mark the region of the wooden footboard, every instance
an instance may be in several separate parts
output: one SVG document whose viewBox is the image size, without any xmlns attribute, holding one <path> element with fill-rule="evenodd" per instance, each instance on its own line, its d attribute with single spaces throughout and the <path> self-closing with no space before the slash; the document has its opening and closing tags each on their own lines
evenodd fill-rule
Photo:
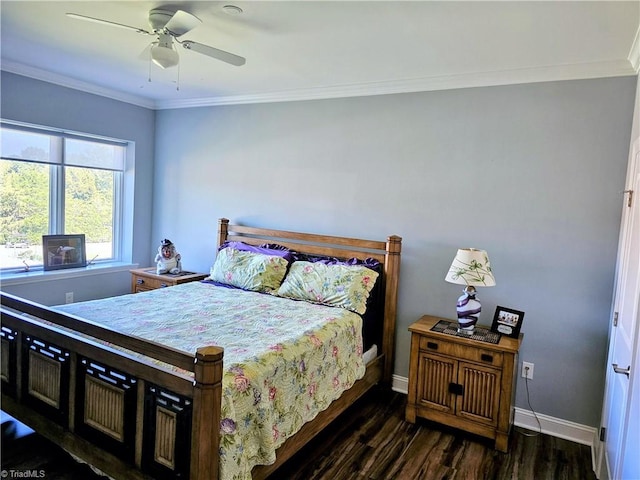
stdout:
<svg viewBox="0 0 640 480">
<path fill-rule="evenodd" d="M 192 356 L 152 342 L 129 336 L 5 293 L 1 293 L 1 352 L 2 408 L 80 459 L 116 479 L 171 479 L 216 480 L 219 476 L 219 436 L 221 408 L 223 349 L 216 347 L 202 347 Z M 219 219 L 218 245 L 230 239 L 256 245 L 267 242 L 277 243 L 304 253 L 341 257 L 375 258 L 385 265 L 381 276 L 384 300 L 383 324 L 378 357 L 369 363 L 364 377 L 278 449 L 276 464 L 253 468 L 253 478 L 266 478 L 333 420 L 376 384 L 390 384 L 393 371 L 397 296 L 401 243 L 401 237 L 391 236 L 386 241 L 371 241 L 233 225 L 226 219 Z M 114 345 L 148 357 L 155 361 L 114 348 Z"/>
<path fill-rule="evenodd" d="M 203 347 L 192 357 L 140 339 L 123 337 L 116 333 L 7 294 L 2 293 L 1 323 L 2 361 L 2 408 L 75 456 L 114 478 L 190 478 L 195 480 L 216 479 L 218 473 L 218 444 L 219 436 L 210 434 L 218 431 L 220 418 L 222 367 L 223 350 L 217 347 Z M 165 362 L 169 360 L 186 373 L 178 373 L 67 330 L 68 328 L 95 336 L 134 351 L 139 351 Z"/>
</svg>

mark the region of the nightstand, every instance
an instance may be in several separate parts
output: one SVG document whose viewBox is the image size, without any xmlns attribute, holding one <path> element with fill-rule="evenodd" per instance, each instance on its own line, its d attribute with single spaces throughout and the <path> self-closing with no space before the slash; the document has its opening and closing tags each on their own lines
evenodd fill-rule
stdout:
<svg viewBox="0 0 640 480">
<path fill-rule="evenodd" d="M 202 280 L 208 276 L 207 274 L 183 271 L 177 274 L 156 274 L 156 269 L 151 267 L 146 268 L 130 270 L 132 277 L 132 293 L 137 293 L 150 290 L 172 286 L 183 283 Z"/>
<path fill-rule="evenodd" d="M 486 327 L 476 327 L 477 334 L 471 338 L 455 334 L 457 321 L 425 315 L 409 327 L 411 341 L 408 400 L 406 410 L 406 420 L 414 424 L 417 416 L 495 440 L 495 449 L 506 453 L 508 446 L 508 439 L 514 415 L 514 401 L 518 353 L 523 337 L 521 333 L 518 339 L 492 333 Z"/>
</svg>

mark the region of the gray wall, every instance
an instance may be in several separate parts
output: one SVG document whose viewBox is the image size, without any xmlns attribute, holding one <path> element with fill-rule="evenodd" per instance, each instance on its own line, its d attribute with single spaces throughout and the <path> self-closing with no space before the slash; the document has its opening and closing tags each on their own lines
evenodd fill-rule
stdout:
<svg viewBox="0 0 640 480">
<path fill-rule="evenodd" d="M 74 302 L 78 302 L 126 294 L 131 292 L 131 275 L 127 267 L 107 271 L 96 269 L 91 275 L 73 276 L 69 277 L 69 270 L 61 279 L 49 276 L 32 282 L 7 285 L 2 283 L 2 291 L 37 302 L 44 305 L 59 305 L 65 303 L 65 292 L 73 292 Z"/>
<path fill-rule="evenodd" d="M 538 412 L 586 425 L 599 425 L 608 328 L 623 190 L 631 129 L 636 77 L 627 77 L 314 101 L 169 110 L 157 112 L 153 223 L 153 239 L 171 238 L 182 255 L 184 268 L 207 272 L 214 258 L 216 219 L 221 216 L 252 225 L 378 239 L 394 233 L 404 237 L 400 291 L 395 374 L 408 375 L 409 325 L 424 313 L 453 317 L 460 287 L 444 282 L 445 273 L 458 247 L 474 247 L 488 249 L 498 285 L 479 291 L 484 305 L 481 324 L 490 324 L 496 304 L 525 311 L 521 359 L 535 363 L 535 378 L 530 384 L 531 403 Z M 516 406 L 527 408 L 524 382 L 518 382 Z"/>
<path fill-rule="evenodd" d="M 121 139 L 135 142 L 134 205 L 134 211 L 127 214 L 131 217 L 130 225 L 133 242 L 130 261 L 147 265 L 151 256 L 151 225 L 152 191 L 155 121 L 155 111 L 99 96 L 86 93 L 3 71 L 1 75 L 2 89 L 0 115 L 5 119 Z M 91 278 L 80 277 L 62 281 L 30 283 L 18 286 L 3 286 L 3 290 L 47 304 L 64 303 L 64 292 L 74 291 L 76 301 L 125 293 L 130 290 L 130 275 L 126 271 Z"/>
<path fill-rule="evenodd" d="M 530 383 L 531 403 L 538 412 L 587 425 L 598 426 L 601 405 L 608 326 L 623 188 L 629 145 L 636 78 L 600 79 L 318 101 L 183 109 L 158 112 L 2 72 L 2 118 L 128 139 L 136 142 L 135 210 L 133 262 L 150 265 L 161 237 L 174 240 L 187 269 L 207 271 L 214 258 L 216 219 L 221 216 L 253 225 L 378 239 L 394 233 L 404 237 L 395 374 L 408 375 L 408 325 L 424 313 L 453 317 L 460 288 L 443 280 L 457 247 L 484 247 L 490 254 L 498 285 L 479 291 L 484 307 L 481 323 L 489 324 L 497 304 L 525 311 L 522 359 L 535 363 L 535 379 Z M 69 279 L 76 285 L 43 283 L 14 289 L 16 293 L 41 301 L 74 288 L 77 300 L 129 290 L 129 276 L 124 272 L 113 277 Z M 524 383 L 518 382 L 516 405 L 527 409 Z"/>
</svg>

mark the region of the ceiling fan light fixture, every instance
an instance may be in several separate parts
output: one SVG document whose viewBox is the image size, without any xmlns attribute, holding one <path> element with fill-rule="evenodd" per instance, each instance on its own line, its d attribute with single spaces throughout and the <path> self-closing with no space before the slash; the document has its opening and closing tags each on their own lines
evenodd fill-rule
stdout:
<svg viewBox="0 0 640 480">
<path fill-rule="evenodd" d="M 172 67 L 177 65 L 179 61 L 179 56 L 177 52 L 173 47 L 173 44 L 170 36 L 161 34 L 157 43 L 151 47 L 151 59 L 153 63 L 164 69 Z"/>
</svg>

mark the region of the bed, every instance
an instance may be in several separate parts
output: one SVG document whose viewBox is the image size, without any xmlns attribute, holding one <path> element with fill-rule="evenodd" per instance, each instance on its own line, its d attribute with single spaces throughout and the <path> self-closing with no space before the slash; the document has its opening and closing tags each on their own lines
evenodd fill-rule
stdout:
<svg viewBox="0 0 640 480">
<path fill-rule="evenodd" d="M 391 236 L 382 242 L 235 225 L 223 218 L 218 222 L 218 252 L 209 281 L 185 284 L 165 289 L 61 307 L 47 307 L 2 292 L 2 408 L 92 467 L 114 478 L 186 478 L 195 479 L 266 478 L 355 401 L 376 385 L 390 387 L 394 356 L 395 328 L 401 237 Z M 314 282 L 304 276 L 320 272 L 357 273 L 360 284 L 374 285 L 352 305 L 307 287 Z M 227 262 L 240 267 L 256 260 L 276 267 L 261 277 L 257 292 L 218 284 L 244 281 L 241 274 L 230 276 Z M 211 322 L 193 325 L 181 339 L 174 338 L 188 309 L 203 317 L 218 311 L 221 315 Z M 271 280 L 270 274 L 285 266 L 278 285 L 262 290 Z M 277 381 L 270 373 L 259 377 L 257 365 L 284 374 Z M 255 310 L 266 313 L 270 323 L 249 316 Z M 239 298 L 243 308 L 224 303 L 228 297 Z M 280 408 L 271 413 L 268 407 L 280 398 Z M 288 331 L 296 323 L 301 324 L 302 334 Z M 294 412 L 287 407 L 298 402 L 302 408 Z M 249 437 L 235 436 L 245 426 Z M 272 355 L 290 352 L 285 360 Z M 150 330 L 160 331 L 159 336 L 150 337 Z M 155 305 L 156 318 L 148 316 Z M 282 339 L 290 334 L 291 346 Z M 251 445 L 261 434 L 264 440 Z M 262 331 L 247 330 L 252 325 Z M 227 331 L 220 325 L 230 323 Z M 308 294 L 307 300 L 296 297 Z"/>
</svg>

